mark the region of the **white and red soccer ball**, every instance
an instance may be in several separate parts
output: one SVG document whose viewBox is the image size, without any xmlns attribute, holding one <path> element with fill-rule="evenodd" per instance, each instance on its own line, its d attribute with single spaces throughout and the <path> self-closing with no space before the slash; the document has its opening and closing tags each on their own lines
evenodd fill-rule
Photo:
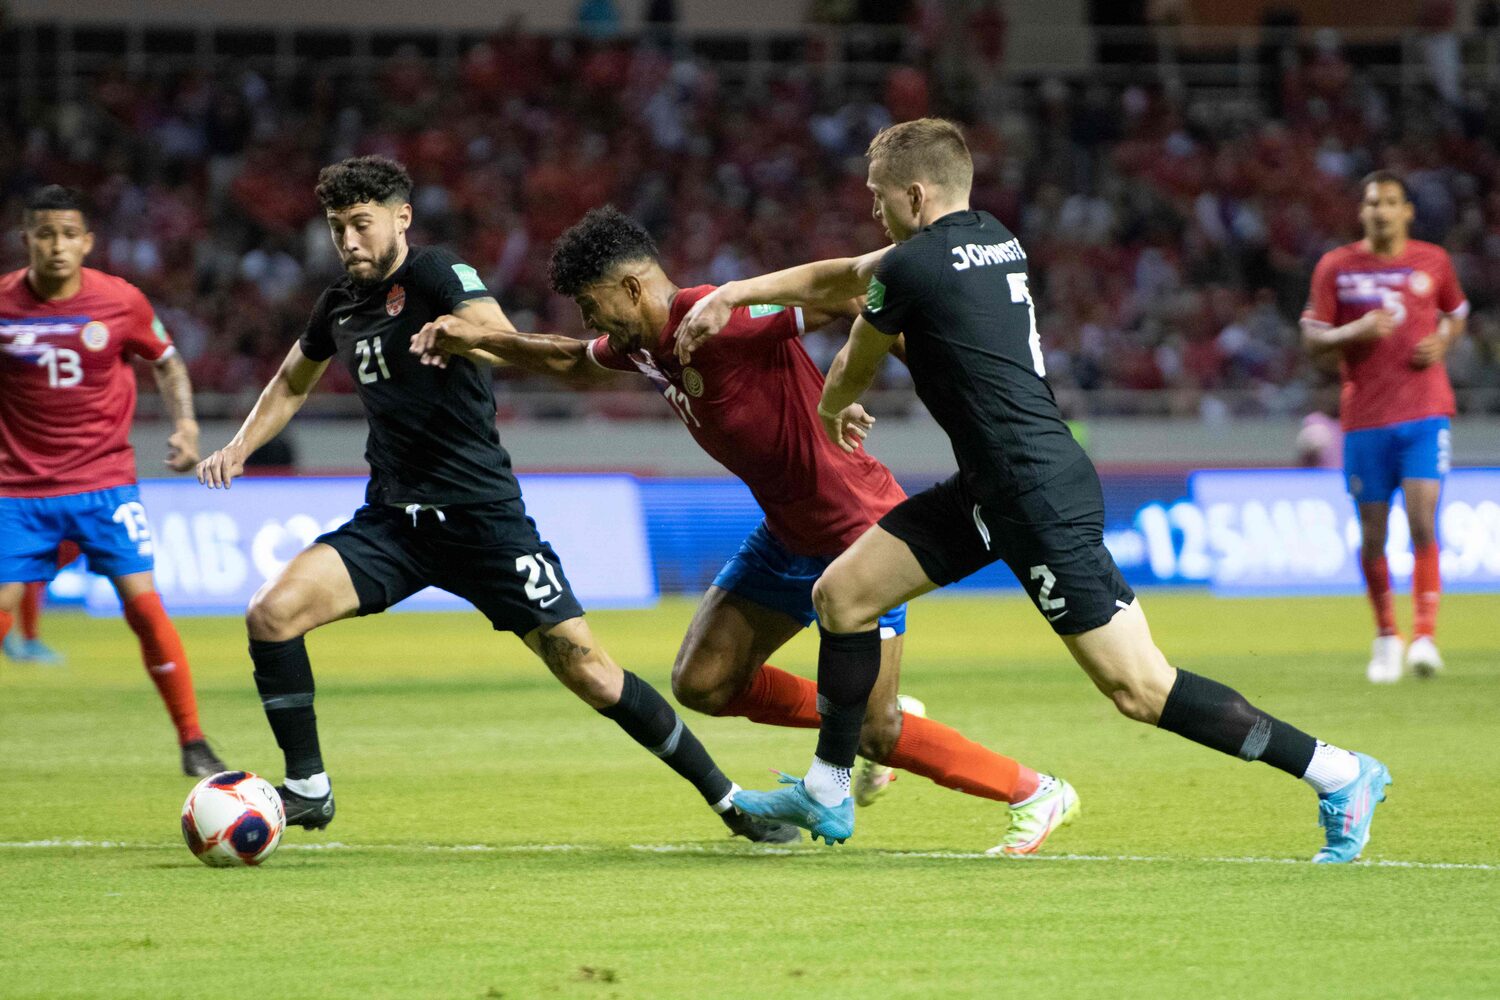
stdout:
<svg viewBox="0 0 1500 1000">
<path fill-rule="evenodd" d="M 206 865 L 219 867 L 259 865 L 274 853 L 285 827 L 285 812 L 280 796 L 271 784 L 253 773 L 242 771 L 226 771 L 205 778 L 192 789 L 184 804 L 181 821 L 183 836 L 191 852 Z"/>
</svg>

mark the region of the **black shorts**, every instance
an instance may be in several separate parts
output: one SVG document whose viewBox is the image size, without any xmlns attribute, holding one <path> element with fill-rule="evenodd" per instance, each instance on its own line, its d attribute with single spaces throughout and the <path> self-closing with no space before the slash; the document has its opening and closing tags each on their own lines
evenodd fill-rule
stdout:
<svg viewBox="0 0 1500 1000">
<path fill-rule="evenodd" d="M 1103 543 L 1104 511 L 1101 484 L 1090 460 L 1083 458 L 1041 485 L 1008 500 L 975 501 L 956 475 L 897 505 L 879 521 L 880 527 L 908 545 L 931 582 L 944 587 L 1002 558 L 1059 635 L 1078 634 L 1103 625 L 1135 598 Z"/>
<path fill-rule="evenodd" d="M 428 586 L 436 586 L 468 601 L 489 619 L 495 629 L 524 636 L 533 630 L 583 615 L 552 546 L 542 540 L 519 498 L 482 504 L 453 505 L 410 513 L 399 507 L 376 505 L 362 506 L 350 521 L 316 540 L 337 550 L 350 574 L 360 603 L 358 615 L 377 614 Z"/>
</svg>

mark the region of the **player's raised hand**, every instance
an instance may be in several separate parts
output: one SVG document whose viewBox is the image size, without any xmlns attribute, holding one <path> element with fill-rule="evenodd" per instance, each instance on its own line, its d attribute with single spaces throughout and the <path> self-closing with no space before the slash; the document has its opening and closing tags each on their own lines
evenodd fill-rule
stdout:
<svg viewBox="0 0 1500 1000">
<path fill-rule="evenodd" d="M 684 365 L 689 362 L 694 351 L 713 336 L 720 332 L 729 321 L 733 310 L 723 293 L 725 289 L 721 288 L 699 299 L 689 310 L 677 327 L 676 334 L 676 355 Z"/>
<path fill-rule="evenodd" d="M 177 425 L 176 430 L 168 437 L 168 452 L 164 464 L 174 472 L 187 472 L 199 463 L 199 431 L 196 423 L 186 422 Z"/>
<path fill-rule="evenodd" d="M 226 445 L 198 464 L 197 475 L 199 482 L 211 489 L 218 488 L 229 489 L 233 479 L 243 474 L 245 457 L 240 448 L 233 445 Z"/>
<path fill-rule="evenodd" d="M 1442 361 L 1445 356 L 1449 342 L 1449 337 L 1442 333 L 1436 332 L 1425 337 L 1417 343 L 1413 351 L 1410 363 L 1415 369 L 1424 369 Z"/>
<path fill-rule="evenodd" d="M 1395 329 L 1395 317 L 1388 309 L 1380 308 L 1366 313 L 1363 318 L 1365 325 L 1367 339 L 1380 339 L 1390 335 Z"/>
<path fill-rule="evenodd" d="M 871 415 L 858 403 L 853 403 L 831 416 L 820 407 L 818 412 L 826 433 L 832 441 L 847 453 L 852 453 L 861 447 L 876 419 Z"/>
</svg>

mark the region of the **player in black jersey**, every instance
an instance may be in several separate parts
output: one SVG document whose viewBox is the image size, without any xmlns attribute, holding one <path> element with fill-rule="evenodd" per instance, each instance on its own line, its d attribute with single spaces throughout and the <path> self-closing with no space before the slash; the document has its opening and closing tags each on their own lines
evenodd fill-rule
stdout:
<svg viewBox="0 0 1500 1000">
<path fill-rule="evenodd" d="M 900 336 L 917 393 L 949 437 L 958 465 L 958 474 L 894 508 L 823 572 L 813 594 L 822 628 L 818 680 L 822 725 L 816 754 L 806 778 L 779 792 L 738 794 L 737 806 L 805 826 L 828 841 L 852 834 L 853 810 L 846 793 L 864 706 L 878 669 L 877 615 L 1003 558 L 1084 671 L 1121 713 L 1246 760 L 1261 760 L 1309 782 L 1318 793 L 1326 841 L 1315 862 L 1353 861 L 1367 841 L 1375 803 L 1383 800 L 1390 773 L 1378 760 L 1325 744 L 1261 711 L 1227 686 L 1171 666 L 1153 642 L 1144 614 L 1103 544 L 1103 500 L 1097 473 L 1062 421 L 1045 375 L 1024 249 L 994 217 L 968 208 L 973 164 L 960 130 L 947 121 L 923 119 L 890 126 L 875 137 L 867 151 L 874 212 L 895 244 L 865 257 L 823 261 L 724 286 L 695 305 L 677 332 L 683 358 L 722 326 L 732 308 L 752 301 L 816 307 L 866 292 L 865 307 L 830 370 L 819 409 L 831 440 L 855 448 L 840 414 L 861 395 Z M 1060 821 L 1074 805 L 1063 796 L 1054 811 Z"/>
<path fill-rule="evenodd" d="M 322 829 L 334 814 L 334 801 L 320 751 L 313 706 L 314 684 L 303 636 L 326 622 L 382 611 L 431 584 L 463 597 L 487 616 L 496 630 L 514 632 L 582 700 L 613 721 L 694 785 L 734 833 L 756 840 L 795 840 L 796 828 L 747 816 L 732 807 L 733 786 L 670 705 L 650 685 L 616 665 L 593 637 L 556 554 L 527 515 L 508 455 L 500 443 L 488 373 L 462 357 L 441 368 L 424 365 L 406 349 L 413 335 L 433 318 L 452 313 L 482 324 L 511 327 L 474 269 L 443 249 L 407 246 L 412 180 L 399 163 L 372 155 L 325 167 L 316 189 L 347 274 L 322 294 L 303 333 L 232 441 L 199 465 L 199 480 L 211 488 L 228 486 L 243 471 L 245 458 L 287 425 L 335 355 L 352 373 L 370 425 L 365 457 L 372 469 L 364 504 L 345 525 L 316 539 L 253 597 L 246 617 L 255 679 L 272 730 L 285 756 L 286 779 L 281 789 L 289 823 Z"/>
</svg>

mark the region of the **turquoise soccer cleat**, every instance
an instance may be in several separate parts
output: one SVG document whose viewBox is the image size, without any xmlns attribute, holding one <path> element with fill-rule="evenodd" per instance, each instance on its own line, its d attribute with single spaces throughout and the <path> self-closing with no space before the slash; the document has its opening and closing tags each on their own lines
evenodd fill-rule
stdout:
<svg viewBox="0 0 1500 1000">
<path fill-rule="evenodd" d="M 1325 829 L 1326 845 L 1312 859 L 1314 863 L 1347 863 L 1357 859 L 1370 839 L 1370 829 L 1375 806 L 1386 799 L 1386 789 L 1393 781 L 1389 771 L 1383 763 L 1363 753 L 1357 753 L 1360 773 L 1352 782 L 1337 791 L 1319 796 L 1319 824 Z"/>
<path fill-rule="evenodd" d="M 852 798 L 846 797 L 836 808 L 822 805 L 807 792 L 803 780 L 777 771 L 779 782 L 792 787 L 769 791 L 740 791 L 734 795 L 733 804 L 744 813 L 785 822 L 807 829 L 815 841 L 820 838 L 827 844 L 842 843 L 852 835 L 854 827 L 854 804 Z"/>
<path fill-rule="evenodd" d="M 5 656 L 17 662 L 23 662 L 46 666 L 62 665 L 63 657 L 39 638 L 27 639 L 13 633 L 6 636 L 3 643 Z"/>
</svg>

